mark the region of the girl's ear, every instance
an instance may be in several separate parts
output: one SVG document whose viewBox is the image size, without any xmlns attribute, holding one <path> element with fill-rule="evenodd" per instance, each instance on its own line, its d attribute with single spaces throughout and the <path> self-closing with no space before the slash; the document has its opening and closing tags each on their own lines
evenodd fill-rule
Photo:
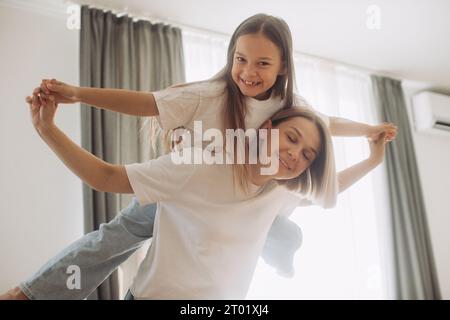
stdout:
<svg viewBox="0 0 450 320">
<path fill-rule="evenodd" d="M 287 69 L 284 63 L 283 63 L 281 67 L 280 66 L 280 70 L 278 74 L 278 75 L 282 76 L 280 75 L 286 75 L 287 73 Z"/>
</svg>

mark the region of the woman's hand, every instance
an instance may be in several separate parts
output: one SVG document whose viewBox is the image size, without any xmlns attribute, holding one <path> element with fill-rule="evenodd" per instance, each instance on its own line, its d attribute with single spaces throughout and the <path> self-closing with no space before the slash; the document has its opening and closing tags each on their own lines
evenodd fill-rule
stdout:
<svg viewBox="0 0 450 320">
<path fill-rule="evenodd" d="M 385 147 L 388 142 L 388 140 L 385 132 L 381 132 L 376 139 L 369 139 L 370 153 L 369 159 L 375 164 L 377 165 L 383 162 L 385 153 Z"/>
<path fill-rule="evenodd" d="M 45 99 L 56 102 L 56 104 L 63 103 L 74 103 L 79 102 L 79 87 L 73 86 L 62 82 L 55 79 L 47 80 L 49 79 L 43 79 L 40 85 L 40 96 Z"/>
<path fill-rule="evenodd" d="M 392 123 L 385 122 L 383 123 L 378 125 L 370 126 L 369 131 L 366 135 L 369 140 L 376 140 L 381 133 L 383 132 L 385 133 L 385 137 L 388 142 L 394 140 L 396 137 L 397 133 L 397 129 L 398 129 L 396 125 Z"/>
<path fill-rule="evenodd" d="M 25 101 L 29 104 L 32 121 L 33 125 L 41 136 L 44 132 L 44 131 L 54 126 L 54 117 L 56 113 L 57 108 L 57 104 L 53 101 L 48 100 L 42 97 L 38 91 L 41 89 L 37 88 L 33 91 L 33 96 L 28 96 Z"/>
</svg>

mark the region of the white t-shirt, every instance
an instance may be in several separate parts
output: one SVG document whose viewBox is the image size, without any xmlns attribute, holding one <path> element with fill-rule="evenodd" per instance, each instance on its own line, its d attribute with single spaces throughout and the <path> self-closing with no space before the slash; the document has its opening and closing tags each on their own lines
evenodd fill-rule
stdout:
<svg viewBox="0 0 450 320">
<path fill-rule="evenodd" d="M 168 130 L 180 127 L 190 130 L 194 130 L 194 121 L 202 121 L 202 128 L 204 131 L 211 128 L 215 128 L 219 130 L 223 130 L 223 109 L 225 106 L 224 100 L 226 96 L 226 84 L 222 81 L 207 81 L 202 82 L 172 87 L 159 91 L 153 93 L 159 113 L 157 118 L 159 123 L 164 130 Z M 252 128 L 257 129 L 271 116 L 282 108 L 282 101 L 280 97 L 275 97 L 273 94 L 268 100 L 257 100 L 253 98 L 245 97 L 245 101 L 247 108 L 247 114 L 245 119 L 246 129 Z M 313 109 L 307 101 L 302 97 L 296 94 L 294 101 L 296 106 Z M 329 127 L 329 119 L 327 116 L 315 111 L 325 122 Z"/>
<path fill-rule="evenodd" d="M 276 215 L 292 199 L 286 194 L 290 192 L 272 182 L 262 188 L 251 184 L 250 194 L 245 194 L 234 187 L 232 165 L 174 164 L 169 154 L 146 163 L 126 165 L 126 171 L 135 194 L 140 204 L 157 203 L 157 208 L 152 245 L 140 267 L 130 290 L 136 298 L 153 299 L 241 299 L 245 297 L 268 232 Z"/>
</svg>

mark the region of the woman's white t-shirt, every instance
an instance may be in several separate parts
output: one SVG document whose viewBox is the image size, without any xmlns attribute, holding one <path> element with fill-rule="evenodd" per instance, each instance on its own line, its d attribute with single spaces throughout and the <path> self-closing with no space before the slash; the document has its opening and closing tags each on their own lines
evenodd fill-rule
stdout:
<svg viewBox="0 0 450 320">
<path fill-rule="evenodd" d="M 290 192 L 272 182 L 263 187 L 252 185 L 248 195 L 234 187 L 232 165 L 175 164 L 169 154 L 142 164 L 133 164 L 125 166 L 131 185 L 140 204 L 157 203 L 157 207 L 152 244 L 147 253 L 130 290 L 136 299 L 244 299 L 270 227 L 283 206 L 298 199 Z"/>
</svg>

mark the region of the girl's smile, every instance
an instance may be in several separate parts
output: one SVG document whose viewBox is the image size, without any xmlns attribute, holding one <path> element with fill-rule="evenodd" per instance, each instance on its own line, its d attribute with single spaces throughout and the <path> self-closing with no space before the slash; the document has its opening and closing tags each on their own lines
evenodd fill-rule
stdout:
<svg viewBox="0 0 450 320">
<path fill-rule="evenodd" d="M 240 81 L 245 85 L 249 87 L 252 87 L 257 86 L 262 84 L 262 82 L 260 81 L 249 81 L 244 79 L 240 77 L 239 76 Z"/>
</svg>

